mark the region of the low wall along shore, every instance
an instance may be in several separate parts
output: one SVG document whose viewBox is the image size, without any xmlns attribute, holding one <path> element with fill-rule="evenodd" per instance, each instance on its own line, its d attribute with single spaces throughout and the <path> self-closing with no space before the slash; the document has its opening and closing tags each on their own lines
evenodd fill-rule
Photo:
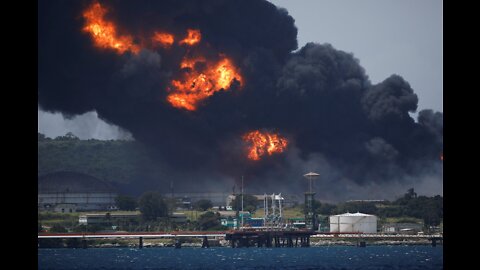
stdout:
<svg viewBox="0 0 480 270">
<path fill-rule="evenodd" d="M 124 247 L 133 248 L 137 248 L 139 244 L 138 239 L 130 239 L 90 239 L 86 241 L 89 248 L 119 248 Z M 364 240 L 367 246 L 370 245 L 431 245 L 431 241 L 427 239 L 401 239 L 389 240 L 368 239 Z M 51 239 L 39 239 L 39 248 L 81 248 L 81 239 L 54 239 L 57 241 L 44 241 L 47 240 L 53 240 Z M 311 247 L 326 246 L 354 246 L 358 245 L 358 240 L 352 239 L 317 239 L 312 237 L 310 243 Z M 170 248 L 175 246 L 175 239 L 143 239 L 143 248 L 160 247 Z M 198 248 L 202 247 L 202 239 L 198 238 L 185 238 L 181 240 L 182 244 L 182 247 L 189 247 Z M 229 241 L 219 238 L 219 240 L 210 239 L 209 242 L 210 247 L 230 247 Z M 442 241 L 437 244 L 441 245 Z"/>
</svg>

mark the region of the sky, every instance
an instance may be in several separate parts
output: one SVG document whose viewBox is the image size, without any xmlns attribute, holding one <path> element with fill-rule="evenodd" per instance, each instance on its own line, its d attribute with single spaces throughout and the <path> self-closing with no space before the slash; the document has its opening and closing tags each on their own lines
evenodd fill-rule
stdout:
<svg viewBox="0 0 480 270">
<path fill-rule="evenodd" d="M 419 102 L 418 110 L 427 109 L 443 112 L 443 2 L 439 0 L 297 0 L 270 0 L 273 4 L 286 9 L 295 20 L 295 24 L 298 29 L 298 42 L 299 48 L 303 47 L 307 42 L 328 43 L 337 49 L 353 54 L 360 62 L 373 84 L 383 81 L 392 74 L 398 74 L 408 81 L 418 96 Z M 128 139 L 132 137 L 128 132 L 116 126 L 107 123 L 99 119 L 96 112 L 90 112 L 68 119 L 57 113 L 44 112 L 39 106 L 38 113 L 38 131 L 52 138 L 63 135 L 70 131 L 82 139 L 94 138 L 103 140 L 114 139 Z"/>
</svg>

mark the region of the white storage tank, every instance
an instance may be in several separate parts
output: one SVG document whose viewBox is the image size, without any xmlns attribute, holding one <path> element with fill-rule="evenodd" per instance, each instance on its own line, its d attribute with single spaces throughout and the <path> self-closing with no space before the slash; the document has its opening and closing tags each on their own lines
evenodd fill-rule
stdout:
<svg viewBox="0 0 480 270">
<path fill-rule="evenodd" d="M 329 220 L 330 222 L 330 232 L 349 233 L 377 233 L 377 217 L 373 215 L 365 214 L 356 212 L 358 213 L 348 213 L 330 216 Z"/>
</svg>

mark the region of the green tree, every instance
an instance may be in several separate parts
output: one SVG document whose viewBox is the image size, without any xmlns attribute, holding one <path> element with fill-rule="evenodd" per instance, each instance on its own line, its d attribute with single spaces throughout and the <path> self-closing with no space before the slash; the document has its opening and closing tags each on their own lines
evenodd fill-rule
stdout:
<svg viewBox="0 0 480 270">
<path fill-rule="evenodd" d="M 38 132 L 38 141 L 44 141 L 46 138 L 47 137 L 43 134 Z"/>
<path fill-rule="evenodd" d="M 399 205 L 390 205 L 387 207 L 379 208 L 377 212 L 380 217 L 399 217 L 403 215 L 403 207 Z"/>
<path fill-rule="evenodd" d="M 168 208 L 161 194 L 157 192 L 146 192 L 140 197 L 138 205 L 139 205 L 139 209 L 141 213 L 144 220 L 149 221 L 155 220 L 159 217 L 164 217 L 168 216 Z"/>
<path fill-rule="evenodd" d="M 409 190 L 408 188 L 406 195 L 405 193 L 405 197 L 410 199 L 415 198 L 417 198 L 417 193 L 414 192 L 414 188 L 410 188 Z"/>
<path fill-rule="evenodd" d="M 417 198 L 417 194 L 414 192 L 414 188 L 411 188 L 407 190 L 407 191 L 404 195 L 404 196 L 396 200 L 395 203 L 398 204 L 402 205 L 406 205 L 413 200 Z"/>
<path fill-rule="evenodd" d="M 212 202 L 211 201 L 206 199 L 203 199 L 198 201 L 194 204 L 194 208 L 197 210 L 201 211 L 205 211 L 213 206 Z"/>
<path fill-rule="evenodd" d="M 337 206 L 333 204 L 323 203 L 319 203 L 319 204 L 316 209 L 316 213 L 318 214 L 325 215 L 332 215 L 334 214 L 337 207 Z"/>
<path fill-rule="evenodd" d="M 345 203 L 339 204 L 337 207 L 337 212 L 340 213 L 350 212 L 351 213 L 360 212 L 362 213 L 376 215 L 378 210 L 374 203 L 370 202 L 347 202 Z"/>
<path fill-rule="evenodd" d="M 198 224 L 199 224 L 201 230 L 221 230 L 225 227 L 221 225 L 220 218 L 220 216 L 217 212 L 216 214 L 210 211 L 208 211 L 200 216 L 198 220 Z"/>
<path fill-rule="evenodd" d="M 428 201 L 424 203 L 423 211 L 422 212 L 421 217 L 424 221 L 424 226 L 428 228 L 432 226 L 439 226 L 443 218 L 443 198 L 438 195 L 434 197 L 429 199 Z"/>
<path fill-rule="evenodd" d="M 56 139 L 52 139 L 48 138 L 42 141 L 38 140 L 38 175 L 42 175 L 56 171 L 73 171 L 87 174 L 109 182 L 113 182 L 125 184 L 141 185 L 137 179 L 145 179 L 145 182 L 151 179 L 157 179 L 163 177 L 163 167 L 152 159 L 148 154 L 148 150 L 144 145 L 137 141 L 104 141 L 92 139 L 86 140 L 74 140 L 64 139 L 62 135 Z"/>
<path fill-rule="evenodd" d="M 255 196 L 248 194 L 244 194 L 243 197 L 243 207 L 244 211 L 254 212 L 257 208 L 258 202 L 257 198 Z M 231 202 L 232 208 L 233 210 L 237 211 L 237 210 L 241 211 L 242 203 L 241 205 L 242 199 L 242 195 L 236 195 L 235 199 Z"/>
<path fill-rule="evenodd" d="M 424 222 L 424 226 L 428 228 L 429 228 L 432 226 L 439 226 L 441 222 L 441 219 L 439 215 L 434 211 L 425 211 L 423 214 L 422 218 Z"/>
<path fill-rule="evenodd" d="M 178 202 L 179 201 L 175 198 L 169 197 L 164 197 L 163 199 L 166 205 L 167 205 L 168 213 L 174 212 L 175 208 L 176 209 Z"/>
<path fill-rule="evenodd" d="M 59 136 L 55 138 L 55 140 L 70 141 L 80 140 L 79 139 L 79 138 L 71 132 L 66 133 L 64 136 Z"/>
<path fill-rule="evenodd" d="M 115 199 L 116 206 L 121 210 L 132 211 L 136 209 L 137 205 L 135 198 L 129 196 L 123 195 L 118 195 Z"/>
</svg>

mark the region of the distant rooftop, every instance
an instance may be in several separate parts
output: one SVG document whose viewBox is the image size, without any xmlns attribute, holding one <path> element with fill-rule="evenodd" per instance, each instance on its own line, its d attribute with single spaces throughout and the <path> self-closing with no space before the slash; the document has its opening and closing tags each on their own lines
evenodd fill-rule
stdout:
<svg viewBox="0 0 480 270">
<path fill-rule="evenodd" d="M 375 216 L 373 215 L 367 214 L 356 212 L 358 213 L 347 213 L 336 215 L 333 216 Z"/>
</svg>

